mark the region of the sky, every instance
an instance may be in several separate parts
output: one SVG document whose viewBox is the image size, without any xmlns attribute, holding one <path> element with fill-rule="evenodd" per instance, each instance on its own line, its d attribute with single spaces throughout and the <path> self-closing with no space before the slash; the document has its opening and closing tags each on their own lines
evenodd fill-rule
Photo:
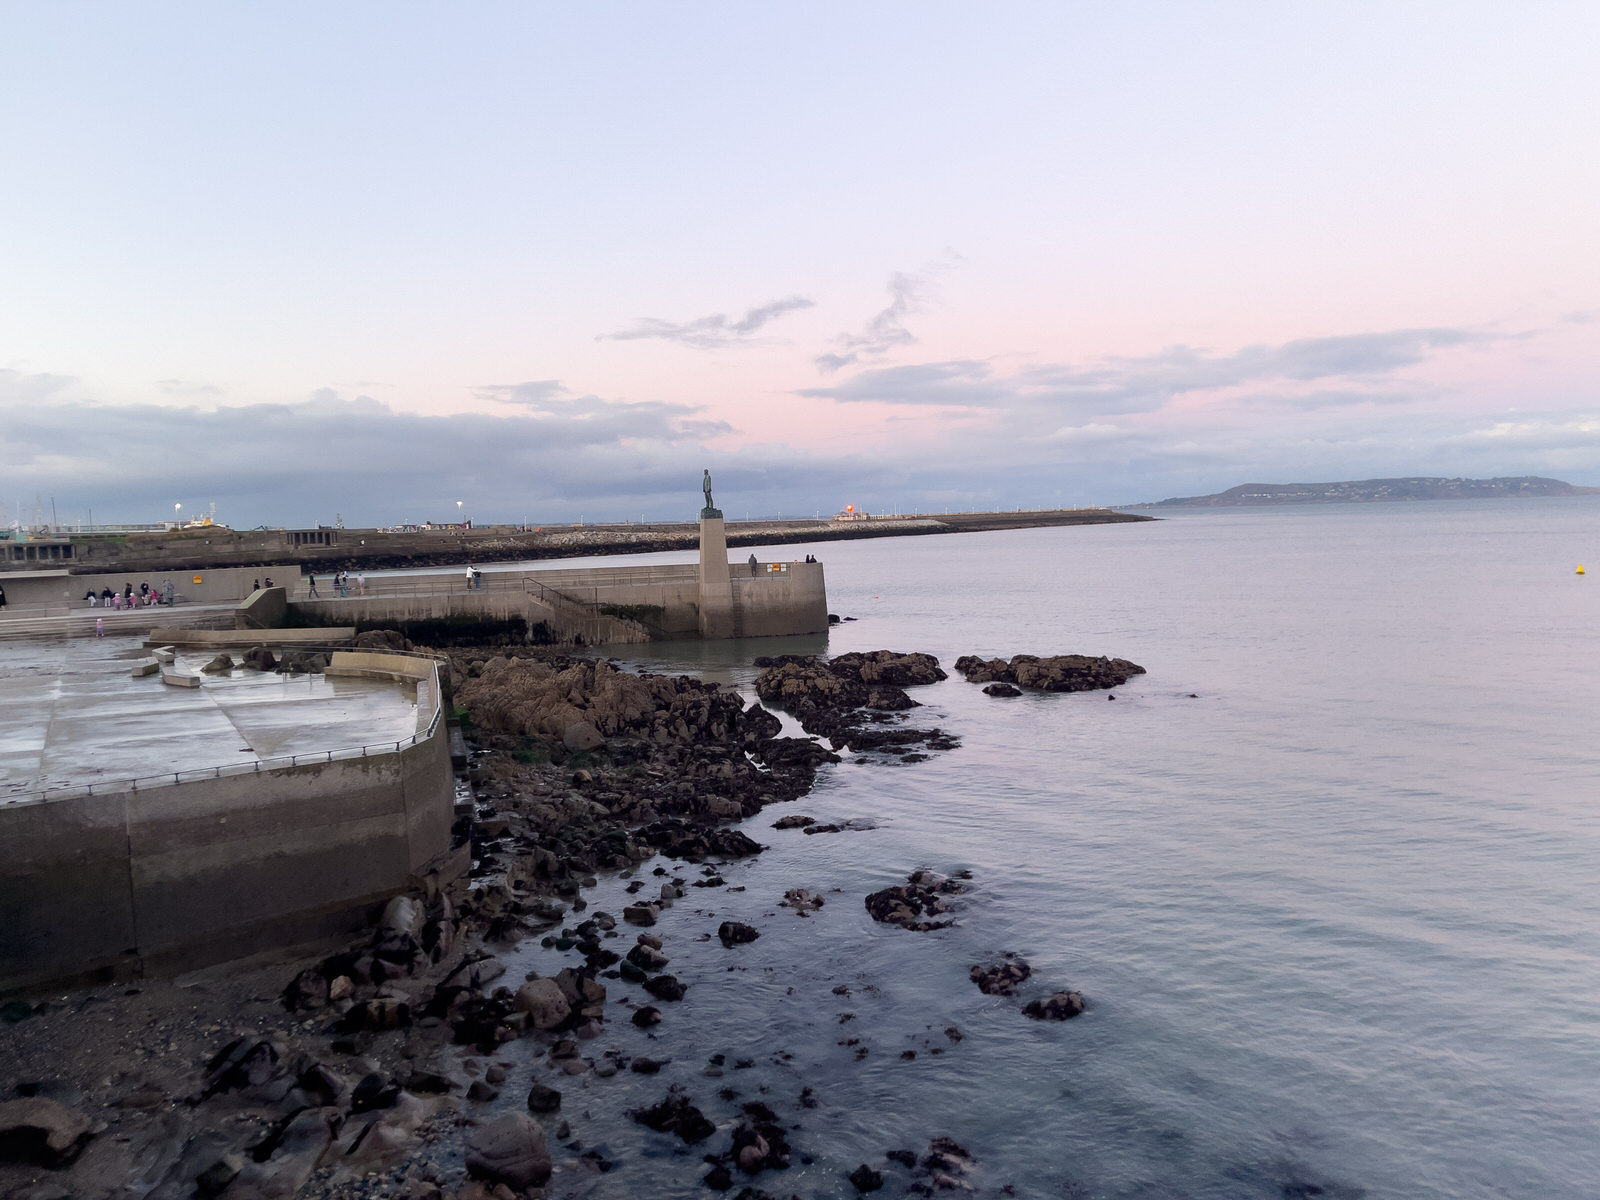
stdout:
<svg viewBox="0 0 1600 1200">
<path fill-rule="evenodd" d="M 0 3 L 0 514 L 5 521 L 146 522 L 209 510 L 232 526 L 485 521 L 693 519 L 706 467 L 729 517 L 1125 504 L 1239 485 L 1409 475 L 1544 475 L 1600 486 L 1600 7 L 1592 3 L 832 4 Z"/>
</svg>

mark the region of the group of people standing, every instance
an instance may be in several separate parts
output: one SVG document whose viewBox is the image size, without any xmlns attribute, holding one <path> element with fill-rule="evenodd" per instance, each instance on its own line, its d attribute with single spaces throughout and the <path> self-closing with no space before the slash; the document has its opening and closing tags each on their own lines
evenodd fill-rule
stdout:
<svg viewBox="0 0 1600 1200">
<path fill-rule="evenodd" d="M 159 604 L 171 606 L 175 599 L 174 583 L 168 578 L 161 589 L 152 589 L 148 582 L 141 582 L 136 592 L 132 582 L 126 582 L 121 592 L 107 586 L 97 593 L 91 587 L 84 596 L 90 607 L 102 606 L 116 610 L 129 609 Z"/>
<path fill-rule="evenodd" d="M 350 594 L 352 582 L 347 572 L 341 570 L 333 575 L 332 584 L 335 594 L 342 598 L 347 598 Z M 366 596 L 366 582 L 364 574 L 358 574 L 353 582 L 358 596 Z M 320 598 L 317 588 L 317 578 L 313 575 L 308 575 L 308 597 L 313 598 Z M 269 578 L 267 586 L 272 586 Z"/>
</svg>

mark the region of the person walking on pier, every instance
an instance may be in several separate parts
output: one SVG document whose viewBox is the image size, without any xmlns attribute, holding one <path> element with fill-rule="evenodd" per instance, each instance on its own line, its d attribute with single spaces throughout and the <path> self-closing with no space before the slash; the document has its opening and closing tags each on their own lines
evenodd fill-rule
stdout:
<svg viewBox="0 0 1600 1200">
<path fill-rule="evenodd" d="M 749 558 L 748 563 L 751 576 L 753 577 L 757 574 L 758 568 L 758 560 L 756 555 L 752 553 Z"/>
<path fill-rule="evenodd" d="M 308 597 L 313 598 L 318 597 L 317 586 L 315 575 L 308 575 Z"/>
<path fill-rule="evenodd" d="M 7 604 L 7 600 L 3 586 L 0 586 L 0 611 L 3 611 Z"/>
</svg>

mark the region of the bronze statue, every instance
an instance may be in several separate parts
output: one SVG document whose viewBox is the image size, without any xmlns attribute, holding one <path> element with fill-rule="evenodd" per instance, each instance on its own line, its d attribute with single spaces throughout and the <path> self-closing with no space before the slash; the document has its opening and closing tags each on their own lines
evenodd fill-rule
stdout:
<svg viewBox="0 0 1600 1200">
<path fill-rule="evenodd" d="M 705 508 L 709 510 L 713 509 L 712 490 L 712 481 L 709 473 L 709 469 L 705 469 L 702 486 L 705 502 Z"/>
</svg>

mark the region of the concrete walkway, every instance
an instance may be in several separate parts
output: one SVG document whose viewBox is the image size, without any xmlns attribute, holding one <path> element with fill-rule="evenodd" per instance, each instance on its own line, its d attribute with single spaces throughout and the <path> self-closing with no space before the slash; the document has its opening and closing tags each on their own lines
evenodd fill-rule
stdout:
<svg viewBox="0 0 1600 1200">
<path fill-rule="evenodd" d="M 95 637 L 97 619 L 103 619 L 107 637 L 121 634 L 147 631 L 158 626 L 186 625 L 237 611 L 237 603 L 179 605 L 175 607 L 156 606 L 119 611 L 104 608 L 80 609 L 44 615 L 9 609 L 0 614 L 0 639 L 24 638 Z"/>
<path fill-rule="evenodd" d="M 0 803 L 36 796 L 40 790 L 250 763 L 259 758 L 378 744 L 412 736 L 417 716 L 414 691 L 391 682 L 347 677 L 285 676 L 241 670 L 206 678 L 199 689 L 167 687 L 155 676 L 133 679 L 130 664 L 145 656 L 137 630 L 125 629 L 120 636 L 55 638 L 9 644 L 0 660 Z M 215 651 L 178 656 L 179 666 L 196 671 Z M 159 610 L 170 622 L 172 610 Z"/>
</svg>

